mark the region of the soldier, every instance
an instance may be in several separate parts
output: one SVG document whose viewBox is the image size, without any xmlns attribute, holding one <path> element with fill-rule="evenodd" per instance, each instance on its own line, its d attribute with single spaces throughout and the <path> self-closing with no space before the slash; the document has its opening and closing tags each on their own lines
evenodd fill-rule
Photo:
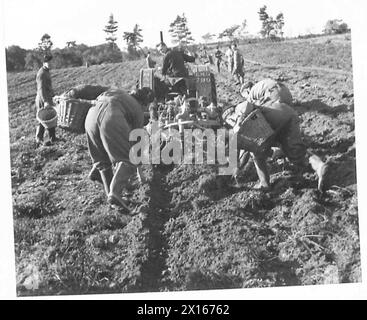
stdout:
<svg viewBox="0 0 367 320">
<path fill-rule="evenodd" d="M 139 128 L 143 128 L 144 115 L 142 103 L 132 96 L 121 90 L 112 89 L 105 92 L 98 97 L 95 105 L 88 112 L 85 124 L 89 152 L 93 162 L 93 168 L 89 175 L 92 180 L 100 180 L 103 184 L 107 197 L 108 203 L 129 210 L 127 201 L 122 198 L 122 189 L 127 186 L 129 180 L 135 172 L 135 166 L 130 162 L 129 155 L 131 144 L 129 140 L 129 135 L 132 130 Z M 152 94 L 145 89 L 145 96 L 141 101 L 152 101 Z M 114 164 L 116 168 L 115 173 L 113 173 L 112 166 Z M 138 92 L 137 97 L 141 97 L 142 92 Z M 97 173 L 94 169 L 98 169 Z"/>
<path fill-rule="evenodd" d="M 52 55 L 45 55 L 43 61 L 43 66 L 39 70 L 36 77 L 37 89 L 37 93 L 35 103 L 37 112 L 41 109 L 48 107 L 53 105 L 53 101 L 54 91 L 53 93 L 51 78 L 49 68 L 50 70 L 50 62 L 52 59 Z M 45 127 L 40 123 L 39 123 L 36 129 L 36 144 L 42 144 L 44 137 Z M 48 128 L 49 141 L 44 144 L 49 145 L 57 141 L 56 134 L 56 128 Z"/>
<path fill-rule="evenodd" d="M 153 60 L 150 55 L 150 51 L 148 51 L 147 53 L 146 60 L 148 69 L 149 68 L 155 68 L 156 63 L 157 62 Z"/>
<path fill-rule="evenodd" d="M 188 71 L 185 66 L 185 62 L 195 62 L 195 57 L 186 54 L 179 50 L 173 50 L 167 47 L 165 43 L 162 43 L 157 46 L 159 46 L 159 50 L 164 56 L 162 69 L 161 71 L 163 76 L 176 77 L 188 77 Z"/>
<path fill-rule="evenodd" d="M 161 72 L 165 79 L 166 84 L 170 87 L 173 92 L 176 92 L 182 95 L 186 93 L 186 84 L 184 78 L 188 78 L 188 71 L 185 65 L 185 62 L 195 62 L 195 57 L 186 54 L 180 50 L 173 50 L 168 48 L 165 43 L 160 43 L 158 46 L 159 51 L 164 54 L 163 63 L 162 67 Z"/>
<path fill-rule="evenodd" d="M 268 101 L 266 105 L 259 107 L 262 113 L 269 124 L 275 132 L 268 145 L 264 151 L 252 155 L 256 169 L 259 181 L 255 188 L 266 190 L 270 190 L 270 177 L 267 169 L 266 160 L 271 154 L 270 147 L 280 145 L 285 155 L 294 166 L 295 171 L 299 173 L 310 165 L 316 173 L 318 177 L 318 189 L 323 192 L 325 188 L 325 177 L 329 166 L 325 163 L 316 155 L 307 150 L 301 136 L 299 121 L 299 117 L 293 108 L 288 105 L 277 100 L 272 102 Z M 239 119 L 247 116 L 252 111 L 258 107 L 248 101 L 245 101 L 223 113 L 223 119 L 232 129 Z M 239 172 L 237 169 L 234 174 L 235 180 Z M 241 150 L 241 140 L 238 136 L 239 147 Z"/>
</svg>

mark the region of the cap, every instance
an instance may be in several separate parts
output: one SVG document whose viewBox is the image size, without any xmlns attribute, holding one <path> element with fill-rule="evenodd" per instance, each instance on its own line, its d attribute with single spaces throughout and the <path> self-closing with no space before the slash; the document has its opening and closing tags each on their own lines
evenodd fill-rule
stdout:
<svg viewBox="0 0 367 320">
<path fill-rule="evenodd" d="M 167 45 L 163 42 L 160 43 L 156 45 L 158 46 L 156 46 L 159 50 L 163 47 L 167 47 Z"/>
</svg>

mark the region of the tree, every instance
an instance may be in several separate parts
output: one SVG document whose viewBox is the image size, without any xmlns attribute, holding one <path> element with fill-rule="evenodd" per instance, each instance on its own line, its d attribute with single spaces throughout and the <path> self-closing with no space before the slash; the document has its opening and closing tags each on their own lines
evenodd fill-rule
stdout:
<svg viewBox="0 0 367 320">
<path fill-rule="evenodd" d="M 172 39 L 172 43 L 177 44 L 182 47 L 186 47 L 191 43 L 194 41 L 194 40 L 188 27 L 187 23 L 187 19 L 183 12 L 182 16 L 177 15 L 176 19 L 170 24 L 169 34 L 170 32 Z"/>
<path fill-rule="evenodd" d="M 131 57 L 140 57 L 139 51 L 138 50 L 140 47 L 140 43 L 144 42 L 143 41 L 143 37 L 141 33 L 142 31 L 138 24 L 136 24 L 132 32 L 124 32 L 123 37 L 127 44 L 127 48 L 128 52 Z"/>
<path fill-rule="evenodd" d="M 347 24 L 340 19 L 335 19 L 333 20 L 328 20 L 326 24 L 323 31 L 326 34 L 340 34 L 345 33 L 350 31 L 350 30 Z"/>
<path fill-rule="evenodd" d="M 24 70 L 25 64 L 25 59 L 27 52 L 26 50 L 14 45 L 15 46 L 11 46 L 6 49 L 6 67 L 7 71 L 20 71 Z"/>
<path fill-rule="evenodd" d="M 113 48 L 115 43 L 115 42 L 117 39 L 116 35 L 115 35 L 118 29 L 118 22 L 114 20 L 113 14 L 111 13 L 107 24 L 103 30 L 107 35 L 106 40 Z"/>
<path fill-rule="evenodd" d="M 232 42 L 236 40 L 235 36 L 235 32 L 242 26 L 239 25 L 235 25 L 226 29 L 221 33 L 218 36 L 219 39 L 226 38 L 227 38 Z"/>
<path fill-rule="evenodd" d="M 234 38 L 242 40 L 245 38 L 248 32 L 246 31 L 247 25 L 247 21 L 245 18 L 241 25 L 237 28 L 233 34 Z"/>
<path fill-rule="evenodd" d="M 262 28 L 260 32 L 261 35 L 265 38 L 269 38 L 283 37 L 284 17 L 283 13 L 279 13 L 276 17 L 276 19 L 268 15 L 267 11 L 266 13 L 267 8 L 268 7 L 265 6 L 261 7 L 258 13 L 259 14 L 259 18 L 262 23 Z"/>
<path fill-rule="evenodd" d="M 278 36 L 279 35 L 282 39 L 284 34 L 283 29 L 285 23 L 284 22 L 284 17 L 283 13 L 279 13 L 276 17 L 275 24 L 275 30 Z"/>
<path fill-rule="evenodd" d="M 49 34 L 45 33 L 41 38 L 41 40 L 38 45 L 38 50 L 43 54 L 50 54 L 52 49 L 53 43 Z"/>
<path fill-rule="evenodd" d="M 108 63 L 114 63 L 121 62 L 122 58 L 122 53 L 118 47 L 116 46 L 111 51 L 111 47 L 110 44 L 104 44 L 96 46 L 90 47 L 89 47 L 85 50 L 82 53 L 83 65 L 87 62 L 91 65 L 97 64 Z"/>
<path fill-rule="evenodd" d="M 203 35 L 202 38 L 204 41 L 206 43 L 211 41 L 215 35 L 216 34 L 207 33 Z"/>
</svg>

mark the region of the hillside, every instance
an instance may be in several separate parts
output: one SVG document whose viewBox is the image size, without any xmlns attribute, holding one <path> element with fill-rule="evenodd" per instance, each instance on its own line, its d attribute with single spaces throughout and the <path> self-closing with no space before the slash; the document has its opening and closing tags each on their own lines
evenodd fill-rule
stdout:
<svg viewBox="0 0 367 320">
<path fill-rule="evenodd" d="M 268 77 L 282 80 L 290 89 L 296 101 L 295 107 L 301 118 L 304 137 L 311 150 L 329 160 L 333 170 L 332 186 L 323 198 L 315 191 L 316 177 L 306 173 L 302 181 L 295 180 L 286 163 L 270 162 L 273 192 L 265 193 L 251 189 L 257 180 L 253 163 L 247 166 L 242 179 L 244 186 L 241 190 L 227 187 L 225 178 L 215 177 L 213 168 L 209 166 L 144 167 L 150 181 L 139 188 L 135 180 L 132 190 L 134 202 L 144 205 L 135 217 L 126 216 L 106 206 L 102 187 L 86 180 L 91 164 L 84 135 L 77 135 L 57 128 L 61 141 L 54 146 L 37 148 L 34 139 L 36 122 L 33 108 L 35 96 L 35 72 L 8 74 L 9 116 L 14 227 L 18 295 L 38 295 L 160 291 L 204 289 L 261 287 L 353 282 L 361 282 L 358 222 L 354 117 L 353 82 L 350 41 L 332 42 L 322 46 L 325 50 L 312 51 L 309 40 L 292 43 L 258 44 L 241 48 L 248 60 L 254 60 L 263 64 L 246 63 L 246 80 L 256 81 Z M 58 94 L 77 84 L 88 83 L 132 89 L 144 60 L 86 68 L 52 70 L 54 91 Z M 242 100 L 234 83 L 225 72 L 216 76 L 219 104 L 234 104 Z M 301 70 L 287 66 L 277 67 L 279 63 L 308 68 Z M 336 69 L 343 72 L 326 72 L 316 68 Z"/>
</svg>

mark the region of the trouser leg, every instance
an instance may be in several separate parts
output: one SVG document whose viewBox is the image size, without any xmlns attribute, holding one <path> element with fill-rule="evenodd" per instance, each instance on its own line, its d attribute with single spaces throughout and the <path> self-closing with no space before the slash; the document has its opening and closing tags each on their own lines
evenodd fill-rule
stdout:
<svg viewBox="0 0 367 320">
<path fill-rule="evenodd" d="M 45 129 L 43 125 L 42 124 L 38 124 L 37 128 L 36 129 L 36 138 L 37 142 L 39 142 L 43 141 Z"/>
</svg>

